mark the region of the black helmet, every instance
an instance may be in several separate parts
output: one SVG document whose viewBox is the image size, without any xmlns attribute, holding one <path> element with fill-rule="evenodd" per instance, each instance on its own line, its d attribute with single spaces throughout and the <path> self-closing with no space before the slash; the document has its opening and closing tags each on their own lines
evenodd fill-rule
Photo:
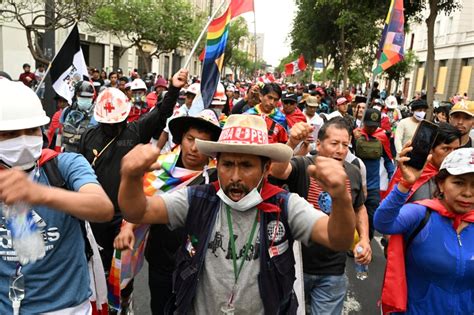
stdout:
<svg viewBox="0 0 474 315">
<path fill-rule="evenodd" d="M 76 86 L 76 95 L 82 97 L 93 97 L 94 95 L 95 90 L 93 84 L 88 81 L 79 81 Z"/>
</svg>

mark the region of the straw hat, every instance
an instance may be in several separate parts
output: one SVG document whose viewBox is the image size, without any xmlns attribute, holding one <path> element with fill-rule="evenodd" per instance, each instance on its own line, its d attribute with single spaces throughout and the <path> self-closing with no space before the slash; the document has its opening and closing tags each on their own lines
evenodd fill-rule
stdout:
<svg viewBox="0 0 474 315">
<path fill-rule="evenodd" d="M 272 144 L 268 144 L 268 133 L 265 121 L 262 117 L 255 115 L 240 115 L 236 114 L 230 116 L 224 126 L 217 142 L 196 139 L 196 144 L 199 151 L 204 154 L 214 156 L 218 153 L 237 153 L 264 156 L 278 162 L 285 162 L 289 161 L 293 154 L 293 150 L 285 144 L 278 143 Z"/>
</svg>

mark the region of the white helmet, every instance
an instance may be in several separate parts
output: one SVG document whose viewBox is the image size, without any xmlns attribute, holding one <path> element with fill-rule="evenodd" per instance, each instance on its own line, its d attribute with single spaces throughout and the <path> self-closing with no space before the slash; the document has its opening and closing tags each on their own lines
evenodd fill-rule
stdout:
<svg viewBox="0 0 474 315">
<path fill-rule="evenodd" d="M 398 107 L 398 103 L 396 97 L 391 95 L 387 97 L 385 101 L 385 105 L 390 109 L 394 109 Z"/>
<path fill-rule="evenodd" d="M 196 95 L 200 93 L 200 83 L 192 83 L 185 91 L 185 93 L 188 93 Z"/>
<path fill-rule="evenodd" d="M 112 124 L 119 123 L 125 120 L 128 116 L 131 109 L 131 105 L 126 95 L 117 88 L 110 87 L 106 89 L 98 95 L 95 107 L 94 108 L 94 117 L 96 121 L 101 123 Z"/>
<path fill-rule="evenodd" d="M 43 109 L 42 103 L 34 91 L 26 86 L 21 82 L 15 82 L 4 79 L 0 79 L 0 94 L 2 98 L 0 102 L 0 131 L 20 130 L 38 127 L 48 124 L 50 120 Z"/>
<path fill-rule="evenodd" d="M 140 79 L 136 78 L 138 79 L 134 79 L 131 84 L 131 90 L 147 90 L 147 87 L 144 81 Z"/>
<path fill-rule="evenodd" d="M 219 82 L 215 92 L 212 100 L 211 105 L 225 105 L 227 100 L 227 97 L 225 93 L 225 89 L 222 83 Z"/>
</svg>

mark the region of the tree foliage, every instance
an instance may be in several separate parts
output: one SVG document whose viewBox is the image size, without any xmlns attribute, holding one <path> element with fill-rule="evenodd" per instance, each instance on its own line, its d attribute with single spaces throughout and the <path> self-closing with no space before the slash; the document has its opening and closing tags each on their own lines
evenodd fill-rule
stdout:
<svg viewBox="0 0 474 315">
<path fill-rule="evenodd" d="M 9 22 L 16 21 L 25 31 L 27 39 L 28 48 L 36 61 L 47 65 L 53 56 L 47 56 L 42 48 L 42 42 L 44 33 L 48 31 L 53 31 L 70 27 L 77 21 L 85 21 L 99 8 L 104 5 L 105 1 L 101 0 L 57 0 L 53 1 L 35 0 L 5 0 L 0 2 L 0 22 Z"/>
<path fill-rule="evenodd" d="M 379 0 L 363 0 L 359 1 L 337 0 L 297 0 L 298 9 L 290 36 L 292 50 L 304 54 L 311 65 L 317 57 L 323 60 L 323 68 L 322 79 L 325 80 L 328 64 L 334 64 L 333 73 L 337 82 L 342 72 L 344 81 L 346 84 L 350 71 L 354 72 L 351 68 L 357 68 L 359 72 L 365 73 L 371 68 L 366 63 L 374 61 L 376 48 L 381 30 L 375 26 L 381 25 L 388 8 L 387 1 Z M 362 52 L 364 57 L 357 63 Z"/>
<path fill-rule="evenodd" d="M 97 30 L 102 31 L 110 32 L 120 38 L 124 36 L 132 43 L 127 47 L 123 47 L 123 51 L 132 47 L 136 47 L 143 58 L 144 56 L 146 71 L 150 71 L 150 57 L 153 56 L 159 57 L 162 53 L 168 53 L 179 47 L 188 47 L 192 45 L 197 37 L 199 31 L 203 24 L 203 19 L 186 0 L 130 0 L 126 1 L 118 0 L 111 0 L 107 5 L 98 9 L 90 19 L 90 22 Z M 154 50 L 147 56 L 143 49 L 146 44 L 150 44 L 154 46 Z"/>
<path fill-rule="evenodd" d="M 244 18 L 239 17 L 231 21 L 229 28 L 228 38 L 225 50 L 224 59 L 224 65 L 226 66 L 235 65 L 237 60 L 242 58 L 242 52 L 239 48 L 240 43 L 245 39 L 249 41 L 253 40 L 249 33 L 247 24 Z"/>
</svg>

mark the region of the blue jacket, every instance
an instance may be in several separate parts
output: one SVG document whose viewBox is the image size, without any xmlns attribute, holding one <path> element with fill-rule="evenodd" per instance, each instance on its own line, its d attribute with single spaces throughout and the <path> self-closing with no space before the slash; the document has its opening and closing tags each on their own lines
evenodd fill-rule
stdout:
<svg viewBox="0 0 474 315">
<path fill-rule="evenodd" d="M 449 218 L 444 217 L 433 211 L 428 222 L 414 239 L 406 251 L 406 272 L 408 291 L 408 302 L 406 314 L 474 314 L 474 224 L 470 224 L 462 230 L 459 235 L 455 231 Z M 427 207 L 415 204 L 404 204 L 408 196 L 394 188 L 376 211 L 374 219 L 374 227 L 383 234 L 403 234 L 406 240 L 424 218 Z"/>
</svg>

